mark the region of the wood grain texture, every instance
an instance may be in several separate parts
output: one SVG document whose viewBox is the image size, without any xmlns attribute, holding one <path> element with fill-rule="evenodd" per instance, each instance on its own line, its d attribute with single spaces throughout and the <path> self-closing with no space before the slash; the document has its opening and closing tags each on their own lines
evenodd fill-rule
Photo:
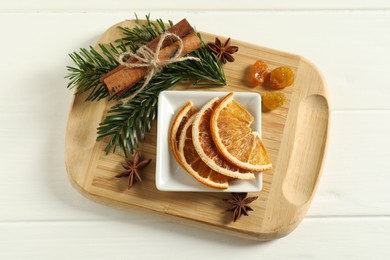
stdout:
<svg viewBox="0 0 390 260">
<path fill-rule="evenodd" d="M 254 210 L 250 217 L 244 217 L 235 223 L 231 223 L 231 216 L 225 212 L 227 206 L 223 200 L 228 195 L 219 193 L 187 193 L 161 192 L 156 189 L 154 180 L 156 136 L 156 124 L 140 147 L 142 157 L 154 159 L 152 164 L 143 171 L 143 183 L 135 186 L 130 190 L 126 190 L 127 182 L 122 179 L 115 178 L 116 174 L 122 171 L 121 164 L 123 157 L 117 154 L 104 155 L 105 141 L 96 143 L 96 128 L 110 105 L 108 102 L 84 103 L 83 95 L 76 97 L 69 116 L 66 144 L 66 164 L 70 179 L 76 188 L 87 196 L 99 202 L 115 205 L 131 209 L 135 206 L 182 218 L 189 221 L 222 231 L 261 240 L 275 239 L 286 235 L 292 231 L 302 220 L 312 200 L 320 175 L 328 133 L 329 113 L 325 83 L 316 68 L 302 57 L 234 40 L 241 50 L 236 56 L 236 62 L 225 65 L 228 84 L 223 90 L 238 91 L 249 91 L 245 76 L 250 65 L 257 59 L 262 59 L 272 68 L 283 65 L 289 66 L 295 71 L 296 77 L 293 86 L 285 89 L 288 103 L 280 109 L 262 115 L 263 140 L 274 166 L 274 170 L 264 172 L 263 177 L 263 190 L 258 194 L 259 199 L 252 203 Z M 116 26 L 134 26 L 130 20 L 111 27 L 102 37 L 99 42 L 105 44 L 117 39 L 120 33 Z M 213 40 L 215 36 L 203 33 L 205 41 Z M 175 88 L 184 90 L 192 87 L 185 85 L 180 85 Z M 268 90 L 258 87 L 251 90 L 260 92 Z M 209 89 L 212 91 L 221 89 Z"/>
</svg>

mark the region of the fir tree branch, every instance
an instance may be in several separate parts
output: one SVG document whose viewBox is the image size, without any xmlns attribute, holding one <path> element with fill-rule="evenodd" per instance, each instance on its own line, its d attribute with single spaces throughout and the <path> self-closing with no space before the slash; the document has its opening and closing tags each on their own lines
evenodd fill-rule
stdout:
<svg viewBox="0 0 390 260">
<path fill-rule="evenodd" d="M 158 75 L 151 80 L 148 89 L 141 92 L 133 99 L 127 103 L 114 105 L 108 112 L 107 116 L 99 126 L 97 130 L 98 135 L 97 140 L 98 141 L 108 136 L 110 137 L 105 149 L 106 154 L 111 152 L 115 152 L 118 146 L 124 152 L 126 156 L 128 152 L 133 153 L 138 146 L 139 140 L 144 140 L 146 132 L 150 132 L 152 122 L 156 117 L 158 96 L 160 92 L 169 88 L 175 85 L 183 79 L 180 75 L 159 73 L 162 75 Z"/>
<path fill-rule="evenodd" d="M 106 117 L 97 129 L 98 136 L 97 140 L 107 139 L 108 143 L 105 149 L 106 153 L 115 152 L 118 147 L 125 153 L 133 153 L 138 146 L 139 141 L 144 140 L 146 132 L 150 132 L 152 121 L 156 118 L 158 96 L 161 91 L 171 88 L 181 81 L 192 81 L 195 86 L 221 86 L 226 85 L 226 80 L 221 63 L 213 53 L 204 46 L 189 54 L 200 59 L 200 62 L 191 60 L 170 64 L 153 77 L 146 88 L 126 104 L 120 103 L 111 107 Z M 68 65 L 68 88 L 76 88 L 76 95 L 88 92 L 87 101 L 99 100 L 109 96 L 108 91 L 100 80 L 101 76 L 116 68 L 119 64 L 117 58 L 123 53 L 129 50 L 135 52 L 140 46 L 144 45 L 166 30 L 165 23 L 160 19 L 155 22 L 150 21 L 150 16 L 146 15 L 146 23 L 140 23 L 137 16 L 135 28 L 120 28 L 125 36 L 117 40 L 118 46 L 111 44 L 107 47 L 99 44 L 97 48 L 81 49 L 79 53 L 75 52 L 69 55 L 75 63 L 74 67 Z M 109 99 L 121 99 L 130 96 L 142 86 L 143 79 L 119 97 L 115 96 Z M 169 26 L 174 25 L 169 20 Z"/>
<path fill-rule="evenodd" d="M 90 91 L 86 99 L 88 101 L 99 100 L 108 96 L 109 96 L 109 93 L 103 84 L 100 80 L 101 76 L 116 68 L 119 64 L 117 57 L 121 52 L 118 50 L 124 47 L 115 47 L 111 44 L 109 45 L 109 49 L 105 46 L 99 43 L 98 47 L 102 55 L 94 48 L 90 46 L 90 49 L 81 48 L 79 53 L 75 52 L 70 54 L 69 55 L 77 67 L 67 66 L 68 74 L 65 78 L 69 79 L 67 87 L 71 89 L 75 87 L 77 88 L 75 94 L 78 95 L 88 91 Z"/>
</svg>

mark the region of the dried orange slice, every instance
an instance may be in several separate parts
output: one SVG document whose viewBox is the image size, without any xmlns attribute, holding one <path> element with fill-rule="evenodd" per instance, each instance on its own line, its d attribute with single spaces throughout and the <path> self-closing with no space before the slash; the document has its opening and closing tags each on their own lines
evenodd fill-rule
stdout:
<svg viewBox="0 0 390 260">
<path fill-rule="evenodd" d="M 219 173 L 233 178 L 243 179 L 250 180 L 255 179 L 255 175 L 251 172 L 243 169 L 232 164 L 224 158 L 224 157 L 218 150 L 215 144 L 214 144 L 210 128 L 210 120 L 212 113 L 215 108 L 219 103 L 219 98 L 214 98 L 204 105 L 198 113 L 195 118 L 193 123 L 192 132 L 192 138 L 194 146 L 196 151 L 200 157 L 210 168 Z"/>
<path fill-rule="evenodd" d="M 225 158 L 233 164 L 239 167 L 256 172 L 267 170 L 273 168 L 266 150 L 258 132 L 252 132 L 251 127 L 250 127 L 253 121 L 253 116 L 240 104 L 233 99 L 233 92 L 224 97 L 221 101 L 215 108 L 214 112 L 212 114 L 210 122 L 211 131 L 213 140 L 219 151 Z"/>
<path fill-rule="evenodd" d="M 182 129 L 179 142 L 178 149 L 178 155 L 179 155 L 182 167 L 188 172 L 197 180 L 205 185 L 213 188 L 222 189 L 227 189 L 229 185 L 228 186 L 229 177 L 220 174 L 214 171 L 205 164 L 201 159 L 195 149 L 193 144 L 192 137 L 192 124 L 195 118 L 195 114 L 191 117 L 190 117 Z"/>
<path fill-rule="evenodd" d="M 181 132 L 185 124 L 191 116 L 197 112 L 198 110 L 193 104 L 191 101 L 187 101 L 183 107 L 178 111 L 172 121 L 169 131 L 168 140 L 171 152 L 178 163 L 181 164 L 180 158 L 177 152 L 178 148 L 178 145 Z"/>
</svg>

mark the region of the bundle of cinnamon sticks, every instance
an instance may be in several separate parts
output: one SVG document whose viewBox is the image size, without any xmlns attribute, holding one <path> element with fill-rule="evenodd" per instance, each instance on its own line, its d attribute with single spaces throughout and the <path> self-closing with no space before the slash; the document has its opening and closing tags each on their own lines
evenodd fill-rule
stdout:
<svg viewBox="0 0 390 260">
<path fill-rule="evenodd" d="M 144 67 L 130 68 L 124 65 L 121 65 L 108 73 L 102 76 L 101 80 L 108 90 L 111 95 L 119 95 L 128 89 L 134 86 L 134 85 L 148 74 L 148 68 Z M 184 19 L 165 31 L 175 34 L 182 39 L 183 47 L 179 57 L 181 57 L 199 48 L 202 44 L 193 27 L 189 24 L 187 20 Z M 167 60 L 174 56 L 179 48 L 179 42 L 173 38 L 166 38 L 162 44 L 158 57 L 162 61 Z M 155 52 L 161 36 L 158 36 L 147 44 L 146 46 Z M 141 63 L 136 58 L 132 57 L 125 62 L 128 63 Z"/>
</svg>

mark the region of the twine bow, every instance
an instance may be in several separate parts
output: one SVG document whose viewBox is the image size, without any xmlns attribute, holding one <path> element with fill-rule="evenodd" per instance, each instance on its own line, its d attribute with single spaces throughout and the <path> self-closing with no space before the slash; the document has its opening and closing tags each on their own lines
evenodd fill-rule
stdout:
<svg viewBox="0 0 390 260">
<path fill-rule="evenodd" d="M 173 33 L 166 32 L 161 35 L 155 52 L 145 45 L 141 46 L 135 53 L 131 52 L 125 52 L 119 56 L 118 60 L 120 64 L 125 66 L 129 68 L 148 68 L 148 73 L 144 80 L 143 85 L 129 97 L 122 99 L 122 103 L 126 103 L 130 101 L 146 87 L 155 74 L 169 64 L 183 61 L 187 60 L 191 60 L 200 61 L 199 58 L 189 56 L 183 57 L 180 56 L 182 52 L 183 48 L 183 42 L 181 38 L 177 35 Z M 166 60 L 160 60 L 159 57 L 163 42 L 169 37 L 173 38 L 177 40 L 179 44 L 178 48 L 174 55 L 170 58 Z M 128 63 L 123 61 L 125 57 L 129 59 L 129 58 L 133 57 L 141 63 Z"/>
</svg>

